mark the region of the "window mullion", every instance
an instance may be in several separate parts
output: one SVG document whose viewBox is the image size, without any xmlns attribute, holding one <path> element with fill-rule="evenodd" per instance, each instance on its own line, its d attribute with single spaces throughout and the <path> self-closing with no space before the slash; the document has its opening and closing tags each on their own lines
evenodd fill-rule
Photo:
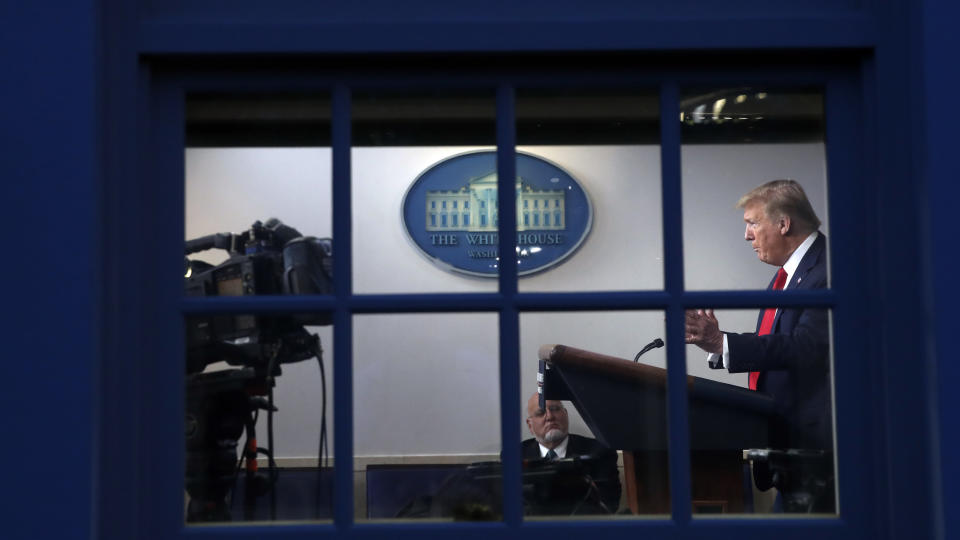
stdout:
<svg viewBox="0 0 960 540">
<path fill-rule="evenodd" d="M 141 259 L 155 262 L 140 268 L 138 280 L 151 285 L 141 291 L 146 297 L 140 317 L 144 324 L 138 337 L 146 347 L 133 355 L 141 357 L 140 379 L 132 383 L 142 391 L 141 425 L 151 434 L 137 451 L 140 459 L 138 471 L 145 486 L 138 511 L 143 511 L 143 529 L 158 532 L 159 536 L 171 537 L 182 524 L 186 445 L 182 443 L 174 454 L 178 459 L 168 468 L 154 466 L 169 461 L 171 451 L 168 446 L 153 441 L 183 441 L 186 398 L 184 380 L 185 350 L 183 313 L 180 308 L 183 297 L 183 279 L 169 279 L 168 276 L 181 276 L 183 251 L 184 149 L 183 133 L 185 100 L 183 90 L 178 84 L 165 80 L 163 84 L 157 84 L 151 96 L 151 115 L 145 145 L 156 159 L 148 161 L 149 170 L 142 171 L 148 185 L 159 186 L 143 203 L 138 227 L 143 231 L 163 231 L 144 244 L 147 252 Z M 173 420 L 157 422 L 158 417 Z M 172 318 L 160 314 L 178 314 Z"/>
<path fill-rule="evenodd" d="M 667 314 L 666 330 L 667 344 L 667 391 L 669 470 L 672 515 L 676 522 L 682 524 L 689 522 L 691 518 L 690 462 L 685 355 L 683 289 L 682 204 L 679 105 L 679 88 L 675 82 L 665 82 L 660 89 L 660 107 L 661 167 L 663 202 L 664 259 L 665 288 L 670 298 Z"/>
<path fill-rule="evenodd" d="M 845 510 L 853 506 L 852 501 L 869 500 L 870 496 L 883 487 L 884 480 L 859 473 L 852 464 L 866 462 L 852 441 L 876 441 L 876 436 L 868 423 L 849 420 L 869 416 L 873 404 L 860 396 L 868 395 L 880 383 L 877 369 L 866 369 L 861 362 L 840 361 L 836 359 L 877 358 L 882 357 L 877 340 L 858 343 L 860 336 L 877 335 L 877 329 L 869 316 L 882 310 L 877 297 L 865 294 L 865 290 L 878 290 L 881 284 L 868 282 L 875 277 L 862 270 L 883 266 L 875 262 L 876 255 L 863 240 L 863 224 L 873 222 L 858 199 L 871 196 L 859 189 L 850 189 L 849 184 L 859 185 L 858 166 L 862 159 L 857 134 L 860 125 L 873 121 L 864 119 L 855 82 L 846 78 L 830 78 L 825 94 L 827 188 L 830 236 L 827 246 L 830 251 L 830 284 L 836 296 L 836 305 L 832 312 L 832 360 L 835 463 L 838 509 Z M 858 264 L 837 265 L 833 246 L 844 246 L 844 255 Z"/>
<path fill-rule="evenodd" d="M 333 267 L 336 303 L 334 314 L 334 342 L 333 383 L 336 390 L 336 405 L 334 409 L 334 462 L 335 474 L 334 521 L 337 528 L 344 529 L 353 524 L 353 444 L 352 321 L 350 302 L 352 292 L 351 203 L 351 97 L 349 88 L 341 83 L 333 88 L 331 104 L 332 178 L 333 237 L 335 241 Z"/>
<path fill-rule="evenodd" d="M 517 290 L 517 256 L 515 250 L 516 228 L 515 189 L 516 169 L 515 92 L 512 86 L 503 83 L 497 90 L 496 102 L 497 120 L 497 144 L 498 216 L 497 227 L 499 234 L 499 286 L 502 299 L 499 324 L 501 437 L 503 452 L 503 511 L 504 521 L 511 526 L 519 525 L 522 520 L 522 512 L 519 425 L 516 412 L 520 393 L 519 326 L 519 315 L 515 302 Z"/>
</svg>

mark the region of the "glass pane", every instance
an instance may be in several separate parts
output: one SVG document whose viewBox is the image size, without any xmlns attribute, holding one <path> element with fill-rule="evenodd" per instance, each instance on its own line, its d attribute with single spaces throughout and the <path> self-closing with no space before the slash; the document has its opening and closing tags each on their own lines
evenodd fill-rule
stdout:
<svg viewBox="0 0 960 540">
<path fill-rule="evenodd" d="M 496 159 L 495 103 L 493 92 L 447 92 L 408 93 L 358 92 L 353 98 L 352 211 L 354 290 L 359 293 L 464 292 L 493 291 L 497 289 L 498 217 Z"/>
<path fill-rule="evenodd" d="M 702 327 L 698 319 L 715 319 L 713 326 L 726 331 L 727 355 L 711 356 L 695 345 L 687 345 L 688 371 L 693 378 L 689 390 L 692 498 L 694 514 L 739 513 L 772 514 L 793 513 L 836 514 L 832 392 L 832 354 L 829 310 L 817 308 L 777 308 L 756 310 L 693 310 L 687 318 L 696 336 Z M 771 318 L 772 332 L 764 332 L 764 317 Z"/>
<path fill-rule="evenodd" d="M 290 240 L 303 236 L 309 241 L 293 242 L 286 254 L 299 260 L 306 256 L 324 259 L 331 233 L 331 151 L 329 145 L 329 98 L 322 95 L 265 95 L 243 96 L 219 95 L 190 95 L 186 103 L 187 116 L 185 162 L 185 229 L 190 259 L 216 265 L 233 255 L 243 256 L 250 252 L 281 253 Z M 259 270 L 253 286 L 244 285 L 247 294 L 279 294 L 291 291 L 275 290 Z M 220 294 L 235 294 L 240 286 L 228 276 L 220 276 Z M 215 295 L 217 291 L 192 288 L 187 294 L 204 296 Z M 315 290 L 308 292 L 325 293 L 330 291 Z"/>
<path fill-rule="evenodd" d="M 331 519 L 332 479 L 331 462 L 333 394 L 326 376 L 332 376 L 328 351 L 333 350 L 330 313 L 253 315 L 249 313 L 186 317 L 185 379 L 187 404 L 186 520 L 191 523 L 205 522 Z M 329 147 L 329 99 L 321 95 L 190 95 L 187 99 L 185 166 L 185 295 L 196 297 L 297 294 L 328 294 L 331 290 L 331 151 Z"/>
<path fill-rule="evenodd" d="M 644 90 L 584 90 L 568 91 L 520 89 L 516 99 L 518 196 L 517 201 L 517 244 L 521 291 L 563 291 L 657 289 L 663 288 L 661 190 L 658 100 L 655 92 Z"/>
<path fill-rule="evenodd" d="M 241 257 L 253 251 L 282 258 L 279 262 L 298 266 L 316 261 L 315 270 L 321 273 L 321 280 L 329 283 L 332 276 L 329 259 L 331 228 L 330 167 L 331 153 L 329 148 L 261 148 L 187 148 L 186 153 L 186 224 L 187 250 L 195 275 L 225 262 L 230 256 Z M 253 281 L 242 276 L 217 272 L 205 283 L 193 281 L 186 291 L 189 296 L 284 294 L 293 292 L 292 285 L 271 278 L 264 267 L 246 268 L 253 277 Z M 320 287 L 309 291 L 318 294 L 330 294 L 329 287 Z"/>
<path fill-rule="evenodd" d="M 522 438 L 524 513 L 529 519 L 565 517 L 587 519 L 616 516 L 670 514 L 666 418 L 665 383 L 664 312 L 577 312 L 573 313 L 521 313 L 521 386 L 520 408 L 524 423 Z"/>
<path fill-rule="evenodd" d="M 791 247 L 803 241 L 809 233 L 819 230 L 822 235 L 829 235 L 823 111 L 823 99 L 819 91 L 742 88 L 730 88 L 708 91 L 689 91 L 681 99 L 683 225 L 685 280 L 686 290 L 721 289 L 762 289 L 767 287 Z M 778 179 L 792 179 L 801 187 L 809 204 L 801 204 L 804 198 L 788 199 L 791 191 L 780 188 L 767 192 L 753 192 L 755 188 Z M 757 220 L 763 215 L 761 202 L 778 204 L 770 211 L 778 213 L 759 230 L 746 230 L 745 219 Z M 781 236 L 776 221 L 789 208 L 791 226 Z M 749 194 L 750 200 L 740 199 Z"/>
<path fill-rule="evenodd" d="M 333 396 L 332 377 L 332 326 L 314 326 L 318 322 L 326 323 L 329 315 L 314 314 L 257 316 L 242 313 L 238 315 L 196 316 L 186 317 L 186 519 L 188 523 L 331 519 L 333 494 L 332 443 Z"/>
<path fill-rule="evenodd" d="M 498 315 L 485 314 L 437 314 L 359 315 L 354 317 L 354 442 L 357 500 L 356 519 L 420 519 L 480 521 L 502 520 L 501 485 L 499 466 L 500 438 Z"/>
</svg>

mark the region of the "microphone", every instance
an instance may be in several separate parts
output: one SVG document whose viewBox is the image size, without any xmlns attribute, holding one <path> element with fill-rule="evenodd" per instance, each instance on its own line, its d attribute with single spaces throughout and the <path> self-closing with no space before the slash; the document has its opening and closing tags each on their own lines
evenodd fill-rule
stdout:
<svg viewBox="0 0 960 540">
<path fill-rule="evenodd" d="M 657 338 L 642 348 L 637 354 L 634 359 L 634 362 L 638 362 L 640 356 L 652 349 L 661 347 L 665 346 L 663 340 L 659 338 Z"/>
<path fill-rule="evenodd" d="M 230 233 L 217 233 L 186 241 L 185 244 L 185 254 L 189 255 L 196 252 L 203 251 L 214 248 L 225 249 L 229 250 L 231 248 L 234 235 Z"/>
</svg>

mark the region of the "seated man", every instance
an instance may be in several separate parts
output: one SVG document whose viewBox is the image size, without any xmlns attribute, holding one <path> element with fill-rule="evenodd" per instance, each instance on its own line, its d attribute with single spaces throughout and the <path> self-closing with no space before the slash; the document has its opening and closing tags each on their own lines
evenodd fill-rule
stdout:
<svg viewBox="0 0 960 540">
<path fill-rule="evenodd" d="M 569 417 L 561 401 L 545 400 L 546 409 L 539 408 L 539 394 L 535 392 L 528 401 L 526 423 L 533 437 L 522 442 L 522 456 L 525 466 L 525 499 L 530 513 L 566 514 L 605 513 L 615 513 L 619 505 L 621 490 L 617 465 L 617 452 L 602 445 L 594 439 L 568 433 Z M 536 465 L 531 460 L 560 460 L 553 468 L 557 473 L 552 481 L 528 482 L 528 478 L 536 476 L 529 473 L 536 469 L 542 470 L 551 465 L 540 462 Z"/>
</svg>

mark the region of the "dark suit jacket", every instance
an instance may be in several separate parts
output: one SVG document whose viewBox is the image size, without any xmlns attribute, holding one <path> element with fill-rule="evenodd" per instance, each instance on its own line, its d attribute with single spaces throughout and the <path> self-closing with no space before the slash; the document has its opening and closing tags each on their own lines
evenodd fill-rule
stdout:
<svg viewBox="0 0 960 540">
<path fill-rule="evenodd" d="M 617 452 L 602 445 L 594 439 L 574 434 L 569 434 L 566 457 L 591 456 L 594 460 L 589 466 L 589 473 L 596 483 L 602 500 L 611 512 L 616 512 L 618 507 L 621 493 L 621 487 L 617 465 Z M 541 458 L 538 442 L 532 438 L 522 442 L 522 459 L 527 460 Z"/>
<path fill-rule="evenodd" d="M 775 417 L 771 425 L 771 447 L 779 448 L 832 450 L 832 429 L 829 352 L 829 328 L 828 309 L 785 308 L 778 311 L 771 334 L 759 337 L 756 333 L 740 334 L 728 333 L 729 359 L 729 372 L 760 371 L 757 390 L 772 395 L 775 403 Z M 804 256 L 786 289 L 827 289 L 827 264 L 826 237 L 821 233 Z M 762 309 L 756 326 L 759 330 Z M 764 489 L 758 477 L 758 487 Z"/>
</svg>

